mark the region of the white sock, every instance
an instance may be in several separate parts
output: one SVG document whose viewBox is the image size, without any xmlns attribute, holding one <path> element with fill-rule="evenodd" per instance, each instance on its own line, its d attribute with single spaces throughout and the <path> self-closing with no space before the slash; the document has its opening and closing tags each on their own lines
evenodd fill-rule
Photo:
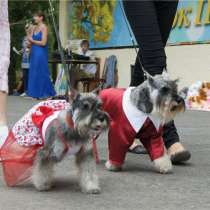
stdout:
<svg viewBox="0 0 210 210">
<path fill-rule="evenodd" d="M 9 132 L 8 126 L 4 125 L 1 125 L 0 128 L 0 148 L 1 148 L 5 141 L 8 136 Z"/>
</svg>

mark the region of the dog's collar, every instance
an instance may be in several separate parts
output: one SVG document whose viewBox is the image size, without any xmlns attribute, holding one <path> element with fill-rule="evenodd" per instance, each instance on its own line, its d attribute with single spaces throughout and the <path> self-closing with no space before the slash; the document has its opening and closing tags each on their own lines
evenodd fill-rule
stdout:
<svg viewBox="0 0 210 210">
<path fill-rule="evenodd" d="M 126 89 L 123 95 L 122 103 L 122 107 L 125 114 L 128 120 L 135 131 L 137 132 L 141 129 L 147 118 L 151 118 L 150 119 L 154 125 L 157 131 L 160 129 L 161 123 L 161 119 L 158 117 L 154 115 L 148 114 L 145 113 L 136 108 L 131 102 L 130 98 L 131 90 L 135 88 L 136 87 L 130 87 Z"/>
<path fill-rule="evenodd" d="M 61 132 L 60 131 L 60 125 L 57 119 L 56 118 L 57 124 L 56 122 L 57 126 L 57 129 L 58 135 L 60 139 L 64 146 L 64 150 L 62 155 L 64 156 L 68 153 L 69 149 L 72 146 L 66 142 L 65 138 Z M 100 162 L 99 157 L 97 150 L 96 141 L 98 137 L 100 134 L 96 135 L 93 135 L 91 138 L 90 144 L 91 142 L 93 149 L 93 155 L 97 164 Z M 66 116 L 66 122 L 68 127 L 70 128 L 74 128 L 74 125 L 73 112 L 68 112 Z M 81 145 L 79 145 L 78 151 L 82 149 L 84 149 L 85 148 Z"/>
</svg>

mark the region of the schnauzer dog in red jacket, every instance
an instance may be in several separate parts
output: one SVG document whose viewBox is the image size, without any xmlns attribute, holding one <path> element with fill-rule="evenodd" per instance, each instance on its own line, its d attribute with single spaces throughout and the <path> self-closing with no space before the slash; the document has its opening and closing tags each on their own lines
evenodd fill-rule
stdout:
<svg viewBox="0 0 210 210">
<path fill-rule="evenodd" d="M 163 125 L 168 122 L 174 119 L 175 115 L 185 110 L 185 104 L 182 91 L 178 92 L 177 81 L 170 80 L 168 74 L 164 71 L 161 75 L 157 75 L 153 77 L 151 75 L 147 75 L 148 79 L 143 83 L 137 87 L 130 87 L 126 89 L 111 88 L 100 91 L 100 97 L 103 102 L 103 110 L 109 114 L 111 122 L 108 137 L 109 155 L 106 164 L 106 169 L 113 171 L 117 171 L 121 170 L 127 151 L 134 141 L 135 138 L 139 138 L 142 143 L 148 152 L 150 157 L 154 164 L 156 170 L 161 173 L 167 173 L 172 171 L 172 165 L 169 156 L 167 155 L 162 136 Z"/>
</svg>

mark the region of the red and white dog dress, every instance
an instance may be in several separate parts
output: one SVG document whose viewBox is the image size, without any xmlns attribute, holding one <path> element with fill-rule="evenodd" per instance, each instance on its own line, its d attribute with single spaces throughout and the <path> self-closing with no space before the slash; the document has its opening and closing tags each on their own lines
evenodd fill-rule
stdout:
<svg viewBox="0 0 210 210">
<path fill-rule="evenodd" d="M 130 94 L 133 87 L 129 87 L 131 88 L 125 89 L 113 88 L 102 90 L 99 95 L 102 100 L 103 104 L 102 109 L 108 113 L 110 117 L 110 127 L 108 136 L 109 156 L 109 160 L 113 165 L 117 166 L 121 166 L 124 162 L 127 152 L 129 148 L 133 143 L 135 138 L 139 138 L 142 143 L 147 150 L 152 161 L 164 155 L 164 145 L 162 135 L 162 128 L 161 123 L 159 118 L 142 112 L 133 105 L 130 100 Z"/>
<path fill-rule="evenodd" d="M 44 144 L 45 134 L 47 128 L 53 120 L 57 118 L 60 112 L 70 108 L 70 104 L 64 100 L 49 100 L 47 101 L 41 102 L 28 111 L 14 126 L 8 137 L 5 142 L 0 142 L 0 156 L 3 167 L 4 174 L 5 180 L 8 186 L 13 186 L 22 182 L 26 180 L 31 177 L 33 163 L 36 156 L 37 150 L 41 148 Z M 81 149 L 82 145 L 66 145 L 63 140 L 65 151 L 63 152 L 68 152 L 69 155 L 75 154 Z M 73 127 L 73 119 L 67 119 L 68 126 Z"/>
</svg>

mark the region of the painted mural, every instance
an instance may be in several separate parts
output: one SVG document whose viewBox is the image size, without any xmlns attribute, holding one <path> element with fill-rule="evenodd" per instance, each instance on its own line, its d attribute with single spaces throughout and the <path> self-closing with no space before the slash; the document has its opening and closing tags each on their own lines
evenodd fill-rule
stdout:
<svg viewBox="0 0 210 210">
<path fill-rule="evenodd" d="M 69 39 L 89 39 L 91 48 L 109 48 L 128 47 L 132 46 L 132 43 L 128 28 L 125 22 L 122 9 L 122 2 L 118 0 L 101 1 L 95 0 L 78 0 L 69 2 L 69 16 L 70 20 L 69 35 Z M 179 3 L 177 12 L 169 39 L 167 44 L 176 45 L 182 44 L 203 43 L 210 42 L 210 0 L 181 0 Z"/>
</svg>

